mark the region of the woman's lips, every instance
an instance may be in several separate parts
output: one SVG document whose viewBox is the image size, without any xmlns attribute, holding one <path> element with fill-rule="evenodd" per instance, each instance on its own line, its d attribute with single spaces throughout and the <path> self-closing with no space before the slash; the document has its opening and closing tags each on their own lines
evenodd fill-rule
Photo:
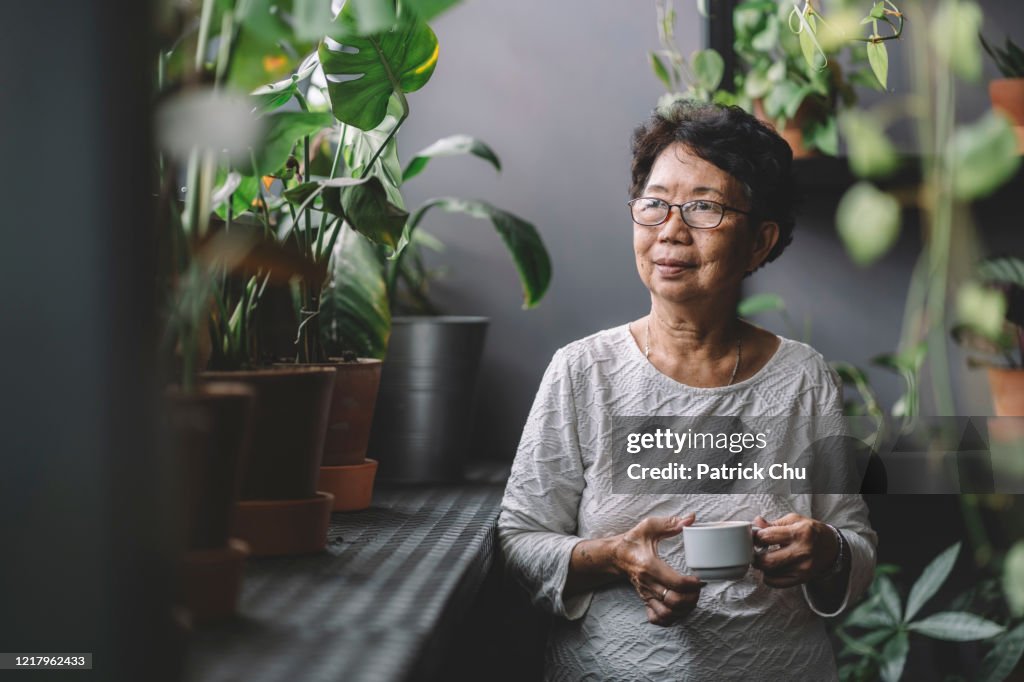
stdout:
<svg viewBox="0 0 1024 682">
<path fill-rule="evenodd" d="M 658 259 L 654 261 L 657 272 L 663 276 L 674 276 L 679 275 L 689 270 L 697 267 L 696 263 L 673 259 Z"/>
</svg>

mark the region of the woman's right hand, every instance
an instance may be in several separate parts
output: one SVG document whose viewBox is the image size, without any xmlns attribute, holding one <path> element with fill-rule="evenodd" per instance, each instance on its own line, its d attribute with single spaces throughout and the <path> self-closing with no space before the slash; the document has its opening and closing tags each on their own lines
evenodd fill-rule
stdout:
<svg viewBox="0 0 1024 682">
<path fill-rule="evenodd" d="M 658 544 L 662 539 L 675 536 L 682 532 L 684 527 L 695 522 L 695 514 L 691 513 L 683 517 L 647 517 L 630 530 L 618 536 L 612 554 L 612 560 L 618 571 L 629 579 L 646 605 L 648 621 L 659 626 L 669 626 L 683 618 L 695 608 L 702 587 L 706 584 L 694 576 L 682 575 L 669 566 L 658 554 Z"/>
</svg>

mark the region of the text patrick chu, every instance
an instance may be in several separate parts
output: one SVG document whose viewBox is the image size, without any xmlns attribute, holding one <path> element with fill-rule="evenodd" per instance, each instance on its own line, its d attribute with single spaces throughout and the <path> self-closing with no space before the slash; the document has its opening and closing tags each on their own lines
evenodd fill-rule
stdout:
<svg viewBox="0 0 1024 682">
<path fill-rule="evenodd" d="M 627 476 L 634 480 L 806 480 L 806 467 L 796 466 L 781 462 L 765 465 L 755 462 L 724 462 L 661 463 L 657 466 L 645 466 L 640 463 L 632 463 L 627 468 Z M 652 432 L 627 434 L 627 453 L 636 454 L 646 450 L 668 450 L 679 456 L 680 452 L 702 450 L 718 455 L 748 453 L 766 448 L 768 432 L 760 433 L 702 433 L 689 430 L 680 433 L 669 429 L 658 429 Z"/>
</svg>

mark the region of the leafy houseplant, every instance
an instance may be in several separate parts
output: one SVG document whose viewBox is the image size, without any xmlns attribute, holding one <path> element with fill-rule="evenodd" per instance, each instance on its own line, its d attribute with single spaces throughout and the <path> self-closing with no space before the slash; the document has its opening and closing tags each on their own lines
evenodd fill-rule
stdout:
<svg viewBox="0 0 1024 682">
<path fill-rule="evenodd" d="M 385 282 L 384 292 L 389 298 L 389 308 L 411 310 L 422 315 L 395 318 L 382 380 L 381 403 L 384 407 L 375 418 L 370 448 L 385 455 L 381 474 L 396 480 L 424 482 L 461 478 L 462 458 L 472 412 L 473 391 L 488 322 L 486 318 L 439 316 L 429 298 L 429 274 L 424 266 L 420 250 L 423 245 L 437 245 L 439 240 L 422 232 L 421 223 L 432 208 L 490 221 L 505 245 L 518 271 L 525 307 L 535 306 L 547 290 L 551 275 L 550 258 L 534 225 L 485 201 L 446 197 L 429 200 L 412 212 L 405 231 L 409 245 L 398 257 L 384 264 Z M 486 144 L 469 137 L 459 135 L 443 138 L 416 154 L 402 172 L 403 182 L 414 178 L 433 157 L 467 153 L 480 157 L 500 169 L 498 157 Z"/>
<path fill-rule="evenodd" d="M 237 245 L 240 235 L 249 237 L 252 248 L 234 252 L 235 267 L 208 268 L 192 279 L 203 283 L 199 294 L 193 296 L 193 321 L 207 313 L 211 298 L 215 303 L 209 316 L 212 341 L 211 366 L 224 370 L 237 370 L 267 362 L 261 347 L 259 316 L 269 282 L 292 279 L 299 291 L 303 318 L 298 326 L 303 360 L 323 360 L 317 345 L 318 301 L 329 271 L 328 263 L 343 222 L 371 238 L 396 247 L 406 214 L 390 202 L 379 179 L 369 171 L 354 177 L 337 177 L 338 155 L 327 175 L 314 181 L 309 171 L 313 153 L 311 138 L 335 123 L 330 112 L 313 110 L 299 87 L 319 65 L 316 48 L 326 34 L 358 42 L 364 29 L 352 11 L 334 19 L 326 2 L 306 3 L 302 12 L 292 12 L 289 1 L 272 11 L 271 3 L 204 2 L 197 23 L 181 22 L 196 29 L 162 58 L 163 71 L 173 86 L 176 73 L 195 89 L 206 92 L 259 85 L 272 77 L 291 76 L 257 88 L 247 99 L 245 115 L 237 115 L 233 124 L 244 127 L 253 117 L 263 134 L 247 146 L 247 154 L 221 155 L 222 137 L 188 152 L 186 206 L 180 220 L 185 243 L 226 238 Z M 235 523 L 253 533 L 272 526 L 289 528 L 275 538 L 248 537 L 256 553 L 287 553 L 322 548 L 331 504 L 330 495 L 317 494 L 317 479 L 324 446 L 335 367 L 314 367 L 233 372 L 231 376 L 259 387 L 256 443 L 242 486 L 244 502 Z M 195 70 L 175 69 L 180 51 L 196 53 Z M 432 36 L 427 26 L 411 15 L 401 25 Z M 210 213 L 216 211 L 223 222 L 219 230 L 210 230 Z M 256 270 L 239 281 L 227 275 L 233 270 Z M 295 390 L 303 384 L 303 391 L 282 398 L 278 389 Z M 199 260 L 193 257 L 186 267 L 193 273 Z M 175 168 L 167 168 L 164 176 L 174 178 Z M 382 60 L 399 48 L 382 51 Z M 216 52 L 208 49 L 216 37 Z M 224 377 L 207 373 L 207 379 Z"/>
<path fill-rule="evenodd" d="M 848 615 L 835 632 L 844 645 L 838 656 L 840 663 L 839 677 L 845 681 L 881 679 L 885 682 L 894 682 L 901 678 L 911 643 L 911 635 L 915 634 L 945 641 L 960 642 L 991 640 L 994 645 L 983 662 L 980 679 L 995 681 L 1004 679 L 1014 667 L 1024 651 L 1024 629 L 1009 631 L 1002 625 L 966 611 L 944 611 L 920 618 L 920 611 L 938 591 L 949 576 L 960 550 L 959 542 L 938 555 L 924 570 L 910 590 L 905 604 L 889 575 L 893 567 L 878 567 L 868 598 Z"/>
<path fill-rule="evenodd" d="M 989 94 L 993 109 L 1001 111 L 1008 115 L 1013 123 L 1018 142 L 1018 152 L 1024 153 L 1024 52 L 1007 37 L 1003 48 L 991 45 L 979 34 L 983 47 L 996 64 L 1003 77 L 989 82 Z"/>
<path fill-rule="evenodd" d="M 732 101 L 773 123 L 793 147 L 795 155 L 802 156 L 814 150 L 833 156 L 838 154 L 837 113 L 856 104 L 855 84 L 885 90 L 888 76 L 888 55 L 885 42 L 901 38 L 904 20 L 902 12 L 889 1 L 872 3 L 870 11 L 858 21 L 853 10 L 845 8 L 827 20 L 809 1 L 801 8 L 793 4 L 768 0 L 748 0 L 736 6 L 733 17 L 735 36 L 734 49 L 741 67 L 735 76 Z M 857 29 L 866 25 L 871 27 L 867 36 Z M 846 71 L 839 65 L 842 57 L 849 63 Z"/>
<path fill-rule="evenodd" d="M 726 101 L 730 95 L 718 90 L 724 74 L 724 59 L 714 48 L 694 51 L 688 59 L 680 52 L 674 38 L 675 13 L 672 0 L 656 0 L 659 41 L 662 47 L 659 51 L 649 53 L 650 64 L 656 76 L 666 87 L 667 93 L 660 98 L 658 105 L 659 110 L 667 110 L 677 99 L 691 99 L 701 101 Z"/>
<path fill-rule="evenodd" d="M 969 358 L 969 364 L 987 366 L 996 416 L 1024 416 L 1024 260 L 1011 256 L 984 260 L 978 268 L 979 285 L 965 286 L 961 291 L 957 306 L 961 322 L 953 328 L 952 335 L 957 341 L 989 357 L 984 360 Z M 988 358 L 1000 358 L 1000 365 Z"/>
</svg>

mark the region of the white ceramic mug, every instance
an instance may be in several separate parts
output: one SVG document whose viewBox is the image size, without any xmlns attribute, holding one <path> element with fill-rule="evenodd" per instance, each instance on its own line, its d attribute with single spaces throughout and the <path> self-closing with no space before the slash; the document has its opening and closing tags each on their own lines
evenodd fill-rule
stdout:
<svg viewBox="0 0 1024 682">
<path fill-rule="evenodd" d="M 684 527 L 684 547 L 687 567 L 702 580 L 736 580 L 744 577 L 751 562 L 753 553 L 752 523 L 743 521 L 723 521 L 719 522 L 697 523 Z"/>
</svg>

